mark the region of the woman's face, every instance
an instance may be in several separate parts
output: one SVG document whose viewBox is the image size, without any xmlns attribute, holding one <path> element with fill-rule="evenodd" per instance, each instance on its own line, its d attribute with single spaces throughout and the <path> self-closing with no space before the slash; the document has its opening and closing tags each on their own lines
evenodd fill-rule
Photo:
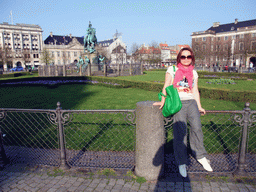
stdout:
<svg viewBox="0 0 256 192">
<path fill-rule="evenodd" d="M 181 58 L 180 57 L 181 64 L 185 66 L 189 66 L 192 62 L 191 52 L 187 50 L 183 50 L 185 51 L 182 51 Z"/>
</svg>

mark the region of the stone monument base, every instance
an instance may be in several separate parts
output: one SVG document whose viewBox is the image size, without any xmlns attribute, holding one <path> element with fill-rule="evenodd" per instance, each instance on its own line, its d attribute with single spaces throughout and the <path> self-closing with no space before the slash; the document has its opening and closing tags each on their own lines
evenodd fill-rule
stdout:
<svg viewBox="0 0 256 192">
<path fill-rule="evenodd" d="M 83 59 L 84 59 L 86 55 L 89 60 L 90 60 L 91 68 L 91 72 L 98 71 L 100 71 L 100 66 L 98 62 L 98 61 L 97 59 L 95 63 L 94 61 L 97 56 L 98 58 L 98 53 L 94 53 L 96 52 L 92 53 L 86 52 L 82 54 L 81 55 Z"/>
</svg>

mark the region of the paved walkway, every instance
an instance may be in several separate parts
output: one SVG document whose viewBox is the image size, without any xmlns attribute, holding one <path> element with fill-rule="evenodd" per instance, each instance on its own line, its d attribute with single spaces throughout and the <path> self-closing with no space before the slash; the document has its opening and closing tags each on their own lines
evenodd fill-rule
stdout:
<svg viewBox="0 0 256 192">
<path fill-rule="evenodd" d="M 66 173 L 58 169 L 47 169 L 39 167 L 33 168 L 21 168 L 16 166 L 8 166 L 0 172 L 0 191 L 7 192 L 7 191 L 18 192 L 30 191 L 51 192 L 79 191 L 112 192 L 131 192 L 135 191 L 142 192 L 173 191 L 200 192 L 238 192 L 256 192 L 256 186 L 252 183 L 246 184 L 243 182 L 215 181 L 189 181 L 189 179 L 182 181 L 170 181 L 166 180 L 154 182 L 143 182 L 143 180 L 135 179 L 135 177 L 121 176 L 102 175 L 99 171 L 96 173 L 90 172 L 90 170 L 85 170 L 82 172 L 76 171 L 76 173 L 72 172 Z"/>
</svg>

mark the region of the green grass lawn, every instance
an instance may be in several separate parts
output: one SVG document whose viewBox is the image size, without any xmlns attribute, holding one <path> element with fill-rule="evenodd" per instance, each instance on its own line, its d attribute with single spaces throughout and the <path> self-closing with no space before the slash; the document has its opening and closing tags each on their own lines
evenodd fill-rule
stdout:
<svg viewBox="0 0 256 192">
<path fill-rule="evenodd" d="M 0 108 L 4 108 L 49 109 L 55 109 L 58 101 L 60 101 L 63 109 L 136 109 L 136 102 L 149 100 L 154 101 L 158 101 L 157 92 L 141 90 L 141 89 L 130 88 L 120 89 L 105 87 L 103 86 L 91 85 L 73 84 L 65 85 L 58 86 L 57 88 L 50 88 L 46 86 L 32 85 L 34 86 L 24 86 L 20 85 L 14 86 L 6 86 L 0 87 Z M 245 102 L 234 102 L 230 101 L 216 100 L 201 98 L 202 106 L 207 110 L 243 110 Z M 252 110 L 256 110 L 256 104 L 252 102 L 250 107 Z"/>
<path fill-rule="evenodd" d="M 210 81 L 207 79 L 201 79 L 199 78 L 198 84 L 199 88 L 217 88 L 226 89 L 231 91 L 234 90 L 242 90 L 248 91 L 246 90 L 256 91 L 256 81 L 254 80 L 240 80 L 236 79 L 234 80 L 236 84 L 209 84 L 205 82 Z M 116 78 L 128 80 L 144 81 L 155 82 L 159 82 L 164 83 L 165 79 L 165 75 L 166 71 L 146 71 L 144 75 L 130 76 L 121 76 Z"/>
</svg>

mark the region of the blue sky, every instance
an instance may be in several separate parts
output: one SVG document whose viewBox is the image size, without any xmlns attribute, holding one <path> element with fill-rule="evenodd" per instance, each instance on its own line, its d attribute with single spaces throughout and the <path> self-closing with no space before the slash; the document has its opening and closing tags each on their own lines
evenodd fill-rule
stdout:
<svg viewBox="0 0 256 192">
<path fill-rule="evenodd" d="M 29 0 L 0 0 L 0 23 L 5 22 L 11 23 L 10 14 L 12 10 L 13 19 L 13 23 L 39 24 L 43 30 L 43 39 L 45 40 L 51 31 L 56 35 L 67 35 L 71 33 L 74 36 L 84 36 L 90 20 L 93 28 L 96 28 L 96 33 L 98 41 L 112 38 L 117 29 L 122 34 L 122 38 L 129 50 L 134 42 L 140 45 L 144 43 L 149 44 L 153 41 L 158 43 L 165 42 L 169 45 L 183 44 L 187 44 L 191 45 L 191 32 L 202 31 L 211 27 L 214 22 L 220 22 L 220 24 L 233 23 L 236 17 L 240 21 L 256 19 L 256 0 L 198 0 L 194 1 L 188 0 L 178 1 L 174 0 L 160 1 L 153 1 L 149 0 L 145 1 L 111 0 L 104 1 L 96 0 Z"/>
</svg>

